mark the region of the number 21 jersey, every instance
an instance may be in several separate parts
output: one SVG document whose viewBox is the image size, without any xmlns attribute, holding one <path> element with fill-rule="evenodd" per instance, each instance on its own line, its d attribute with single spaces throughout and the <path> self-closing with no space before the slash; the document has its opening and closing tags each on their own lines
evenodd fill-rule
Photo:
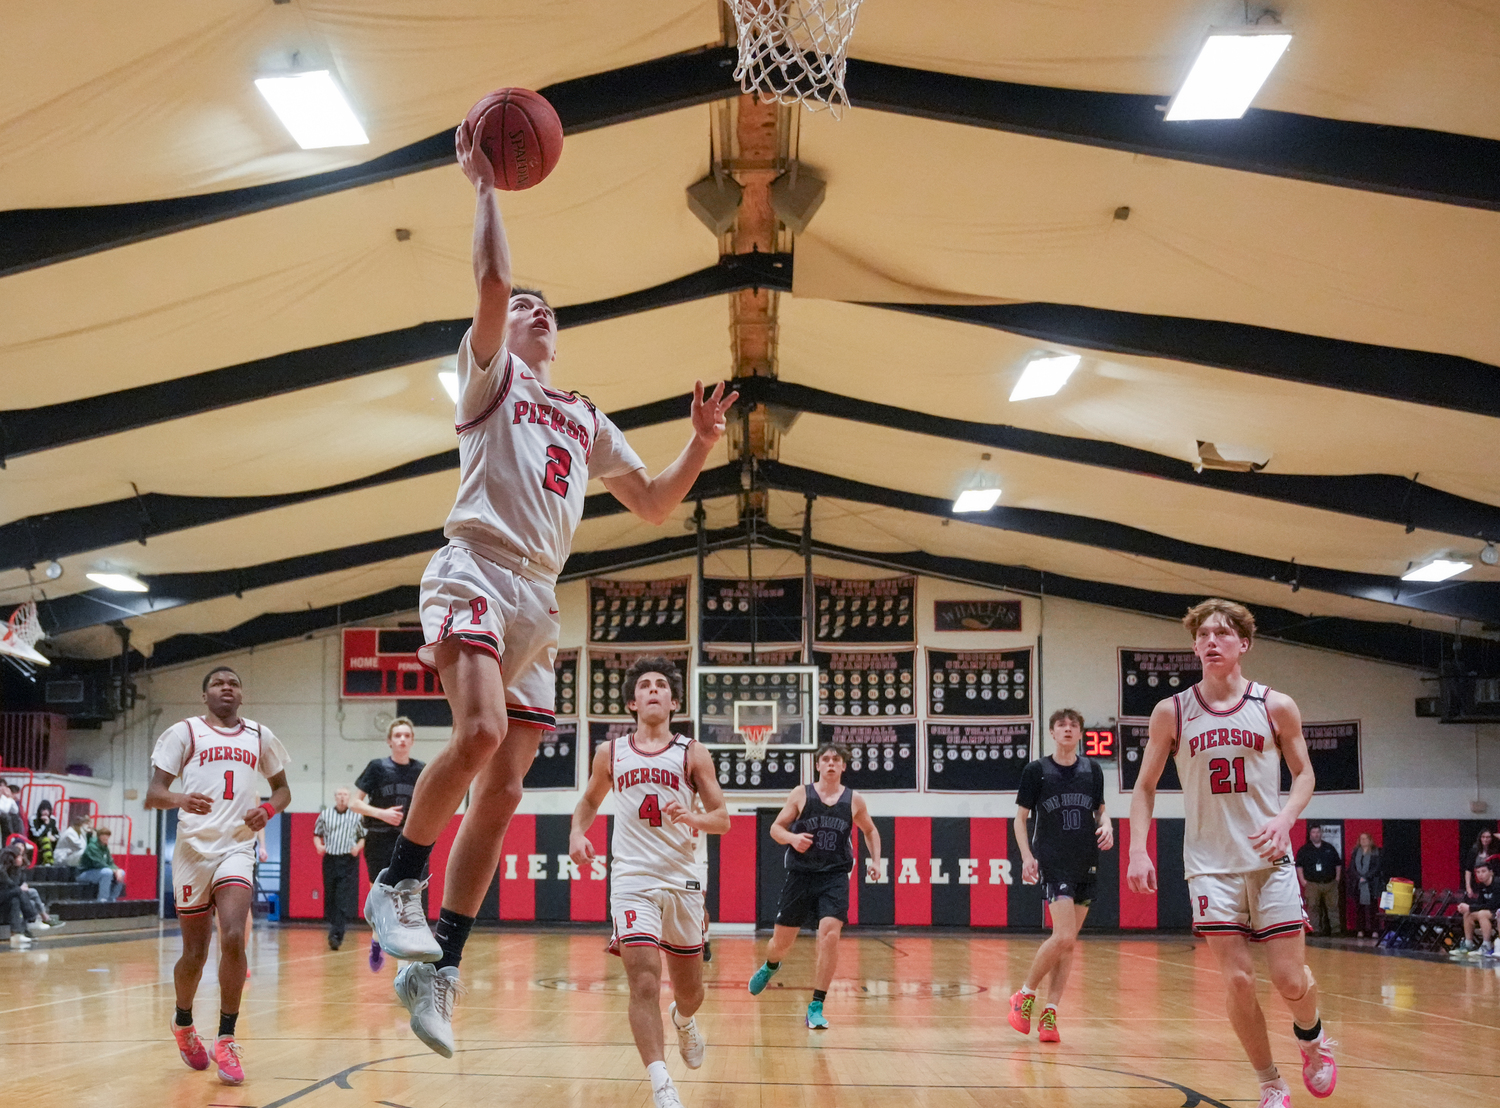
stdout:
<svg viewBox="0 0 1500 1108">
<path fill-rule="evenodd" d="M 1268 686 L 1251 682 L 1236 706 L 1221 712 L 1209 707 L 1196 686 L 1173 697 L 1177 740 L 1174 752 L 1185 799 L 1184 865 L 1186 878 L 1208 874 L 1239 874 L 1267 870 L 1277 863 L 1259 856 L 1250 838 L 1280 811 L 1280 749 L 1267 709 Z"/>
<path fill-rule="evenodd" d="M 525 363 L 502 348 L 488 367 L 476 366 L 467 332 L 459 348 L 457 367 L 459 387 L 456 428 L 459 440 L 460 484 L 456 501 L 443 530 L 450 541 L 480 553 L 499 552 L 499 562 L 522 557 L 530 574 L 554 582 L 569 554 L 590 479 L 616 477 L 645 466 L 616 426 L 583 397 L 546 388 Z"/>
</svg>

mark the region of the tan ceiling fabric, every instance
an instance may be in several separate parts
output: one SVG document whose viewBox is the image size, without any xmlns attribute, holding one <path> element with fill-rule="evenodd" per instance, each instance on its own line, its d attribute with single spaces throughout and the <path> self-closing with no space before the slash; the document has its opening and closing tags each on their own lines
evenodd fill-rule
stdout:
<svg viewBox="0 0 1500 1108">
<path fill-rule="evenodd" d="M 1164 103 L 1182 82 L 1209 27 L 1242 25 L 1245 6 L 1238 0 L 1141 0 L 1124 7 L 1109 0 L 1055 0 L 1041 5 L 1030 0 L 924 0 L 922 4 L 872 3 L 861 8 L 850 48 L 850 56 L 884 63 L 995 80 L 1090 90 L 1162 95 Z M 1295 38 L 1255 101 L 1255 107 L 1344 120 L 1415 127 L 1500 139 L 1500 121 L 1492 107 L 1500 98 L 1500 21 L 1493 3 L 1452 0 L 1326 0 L 1322 3 L 1283 6 L 1283 22 Z"/>
<path fill-rule="evenodd" d="M 922 289 L 962 288 L 967 294 L 1234 322 L 1362 342 L 1455 354 L 1500 364 L 1500 286 L 1492 278 L 1500 250 L 1500 214 L 870 111 L 852 111 L 838 121 L 821 112 L 802 121 L 800 159 L 827 182 L 826 198 L 799 244 L 813 238 L 827 247 L 810 255 L 812 263 L 841 256 L 847 272 L 865 266 L 896 282 Z M 798 257 L 795 281 L 844 300 L 832 278 Z M 1128 221 L 1113 218 L 1119 206 L 1130 207 Z"/>
<path fill-rule="evenodd" d="M 8 382 L 5 407 L 31 407 L 157 382 L 305 348 L 473 314 L 475 299 L 471 259 L 474 193 L 456 165 L 246 216 L 0 279 L 0 315 L 8 324 L 0 338 L 0 379 Z M 539 188 L 501 196 L 516 281 L 544 288 L 553 304 L 566 305 L 635 292 L 715 264 L 716 241 L 688 212 L 682 190 L 707 170 L 708 108 L 693 108 L 571 137 L 571 157 Z M 397 227 L 412 231 L 409 241 L 397 241 Z"/>
<path fill-rule="evenodd" d="M 1421 482 L 1500 506 L 1500 463 L 1495 449 L 1500 423 L 1491 418 L 1185 363 L 1076 349 L 1084 361 L 1057 396 L 1012 403 L 1007 397 L 1032 353 L 1065 349 L 1006 332 L 881 309 L 795 298 L 781 299 L 780 374 L 786 380 L 916 411 L 1130 446 L 1196 463 L 1198 440 L 1251 446 L 1272 455 L 1268 472 L 1291 474 L 1421 473 Z"/>
<path fill-rule="evenodd" d="M 645 5 L 589 0 L 550 0 L 545 4 L 467 0 L 427 0 L 419 6 L 392 0 L 304 0 L 281 6 L 262 0 L 163 0 L 141 7 L 86 0 L 66 5 L 9 5 L 0 46 L 0 68 L 7 74 L 0 105 L 0 208 L 53 207 L 138 201 L 214 192 L 300 177 L 355 165 L 456 126 L 478 97 L 498 86 L 540 87 L 701 47 L 720 38 L 716 7 L 710 0 L 655 0 Z M 301 151 L 252 84 L 256 78 L 290 70 L 292 51 L 301 51 L 302 68 L 330 68 L 338 76 L 371 141 L 365 146 Z"/>
</svg>

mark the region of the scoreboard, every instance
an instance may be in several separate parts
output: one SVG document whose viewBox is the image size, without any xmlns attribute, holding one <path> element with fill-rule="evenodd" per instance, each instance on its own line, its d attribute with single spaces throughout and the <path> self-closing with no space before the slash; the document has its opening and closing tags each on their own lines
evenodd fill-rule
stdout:
<svg viewBox="0 0 1500 1108">
<path fill-rule="evenodd" d="M 1117 751 L 1116 736 L 1113 728 L 1085 728 L 1080 748 L 1082 753 L 1094 760 L 1109 760 L 1115 758 Z"/>
<path fill-rule="evenodd" d="M 422 666 L 415 655 L 425 640 L 421 628 L 345 628 L 342 638 L 342 664 L 341 697 L 348 699 L 370 698 L 429 699 L 444 699 L 443 690 L 436 674 Z"/>
</svg>

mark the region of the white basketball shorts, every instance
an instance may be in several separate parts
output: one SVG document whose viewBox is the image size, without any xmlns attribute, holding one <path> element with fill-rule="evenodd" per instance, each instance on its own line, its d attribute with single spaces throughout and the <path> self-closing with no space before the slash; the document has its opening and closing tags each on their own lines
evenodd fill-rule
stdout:
<svg viewBox="0 0 1500 1108">
<path fill-rule="evenodd" d="M 1207 874 L 1188 879 L 1194 932 L 1201 935 L 1240 934 L 1258 943 L 1310 929 L 1294 866 L 1288 863 L 1244 874 Z"/>
<path fill-rule="evenodd" d="M 615 879 L 611 884 L 610 905 L 614 931 L 609 947 L 610 953 L 619 954 L 622 946 L 655 945 L 668 954 L 681 957 L 701 956 L 707 925 L 703 891 L 672 887 L 650 876 L 629 876 Z"/>
<path fill-rule="evenodd" d="M 172 876 L 176 909 L 179 916 L 192 916 L 208 912 L 212 906 L 214 893 L 220 888 L 229 885 L 241 886 L 253 892 L 256 845 L 254 840 L 225 853 L 202 854 L 184 840 L 178 839 L 174 848 L 172 863 Z"/>
<path fill-rule="evenodd" d="M 419 652 L 419 661 L 433 669 L 432 647 L 451 637 L 490 652 L 501 665 L 508 719 L 550 731 L 555 730 L 555 689 L 554 664 L 560 627 L 554 588 L 516 572 L 466 548 L 447 545 L 432 556 L 421 581 L 419 609 L 426 644 Z"/>
</svg>

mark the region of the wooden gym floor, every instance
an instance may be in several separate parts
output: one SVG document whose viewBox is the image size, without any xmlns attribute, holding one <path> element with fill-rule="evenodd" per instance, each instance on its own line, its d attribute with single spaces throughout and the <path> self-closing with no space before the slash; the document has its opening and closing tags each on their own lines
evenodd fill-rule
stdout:
<svg viewBox="0 0 1500 1108">
<path fill-rule="evenodd" d="M 366 966 L 367 931 L 352 932 L 341 953 L 330 952 L 320 929 L 259 927 L 254 934 L 252 970 L 239 1025 L 248 1079 L 233 1089 L 181 1065 L 167 1031 L 172 1009 L 171 970 L 179 945 L 174 928 L 130 938 L 56 936 L 25 951 L 0 951 L 0 1053 L 6 1095 L 27 1106 L 354 1108 L 436 1108 L 497 1103 L 647 1108 L 651 1093 L 627 1030 L 625 986 L 618 961 L 603 954 L 603 933 L 476 932 L 463 965 L 468 991 L 455 1018 L 460 1053 L 445 1062 L 413 1039 L 391 993 L 392 963 L 377 977 Z M 744 987 L 765 946 L 747 936 L 718 937 L 701 1021 L 710 1042 L 706 1062 L 697 1073 L 685 1070 L 670 1035 L 668 1063 L 687 1108 L 836 1108 L 1019 1106 L 1166 1108 L 1254 1104 L 1255 1086 L 1224 1015 L 1219 982 L 1201 942 L 1095 937 L 1081 945 L 1060 1020 L 1063 1043 L 1045 1046 L 1016 1034 L 1006 1023 L 1006 999 L 1025 974 L 1037 937 L 901 936 L 848 938 L 827 1007 L 832 1029 L 810 1033 L 800 1019 L 810 988 L 812 943 L 805 935 L 766 994 L 752 999 Z M 1341 1047 L 1337 1105 L 1500 1105 L 1500 971 L 1331 949 L 1309 949 L 1309 960 L 1324 990 L 1324 1016 Z M 1285 1008 L 1267 999 L 1275 1049 L 1300 1107 L 1315 1103 L 1301 1086 Z M 215 1029 L 217 985 L 206 980 L 194 1010 L 201 1030 Z"/>
</svg>

